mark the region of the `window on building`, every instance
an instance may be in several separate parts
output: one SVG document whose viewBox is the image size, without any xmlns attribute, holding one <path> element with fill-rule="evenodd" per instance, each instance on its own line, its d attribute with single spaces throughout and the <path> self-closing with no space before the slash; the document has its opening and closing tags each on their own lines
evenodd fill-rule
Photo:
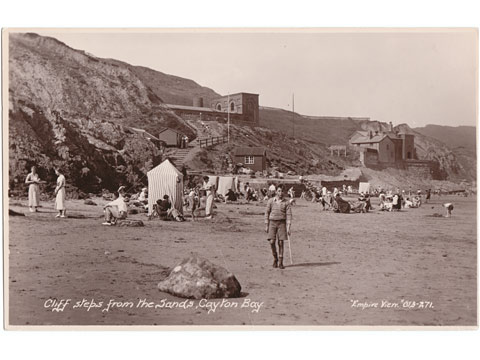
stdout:
<svg viewBox="0 0 480 360">
<path fill-rule="evenodd" d="M 235 103 L 232 101 L 230 104 L 230 111 L 233 112 L 235 111 Z"/>
<path fill-rule="evenodd" d="M 221 104 L 217 104 L 216 109 L 219 111 L 223 110 L 222 109 Z"/>
<path fill-rule="evenodd" d="M 254 156 L 245 156 L 245 163 L 246 165 L 250 164 L 254 164 Z"/>
<path fill-rule="evenodd" d="M 407 154 L 407 158 L 410 159 L 411 159 L 411 152 L 408 152 Z"/>
</svg>

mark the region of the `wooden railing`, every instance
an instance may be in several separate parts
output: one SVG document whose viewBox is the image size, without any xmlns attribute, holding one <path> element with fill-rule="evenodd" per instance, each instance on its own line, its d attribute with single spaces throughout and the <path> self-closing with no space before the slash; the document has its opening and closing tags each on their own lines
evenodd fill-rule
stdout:
<svg viewBox="0 0 480 360">
<path fill-rule="evenodd" d="M 197 142 L 201 148 L 204 147 L 208 147 L 216 145 L 221 144 L 228 142 L 228 137 L 226 136 L 218 136 L 216 137 L 212 137 L 204 139 L 197 139 Z"/>
</svg>

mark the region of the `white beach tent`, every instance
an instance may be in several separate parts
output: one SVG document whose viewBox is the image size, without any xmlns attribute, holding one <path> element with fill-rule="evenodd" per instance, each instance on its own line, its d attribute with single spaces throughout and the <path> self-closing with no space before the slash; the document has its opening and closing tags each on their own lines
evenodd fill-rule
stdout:
<svg viewBox="0 0 480 360">
<path fill-rule="evenodd" d="M 209 178 L 209 182 L 208 180 L 207 186 L 212 185 L 216 186 L 215 187 L 215 189 L 218 189 L 218 184 L 219 178 L 218 176 L 208 175 L 207 175 Z"/>
<path fill-rule="evenodd" d="M 224 197 L 231 188 L 234 192 L 236 190 L 234 177 L 224 176 L 220 176 L 222 177 L 219 177 L 217 194 L 218 193 L 222 195 Z"/>
<path fill-rule="evenodd" d="M 168 195 L 173 207 L 183 214 L 183 176 L 181 172 L 177 170 L 171 162 L 167 159 L 159 165 L 147 173 L 148 181 L 148 211 L 150 215 L 152 211 L 154 203 L 159 199 L 163 199 L 164 195 Z"/>
<path fill-rule="evenodd" d="M 360 182 L 359 185 L 359 193 L 363 193 L 366 194 L 370 192 L 370 184 L 367 182 Z"/>
</svg>

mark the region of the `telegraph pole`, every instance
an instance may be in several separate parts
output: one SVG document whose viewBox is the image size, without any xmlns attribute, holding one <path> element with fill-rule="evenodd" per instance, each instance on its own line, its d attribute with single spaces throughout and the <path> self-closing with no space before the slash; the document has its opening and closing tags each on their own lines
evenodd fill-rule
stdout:
<svg viewBox="0 0 480 360">
<path fill-rule="evenodd" d="M 230 140 L 230 100 L 229 95 L 228 93 L 227 100 L 227 141 L 229 144 Z"/>
<path fill-rule="evenodd" d="M 295 117 L 294 104 L 294 93 L 292 93 L 292 129 L 293 137 L 295 137 L 295 130 L 294 121 Z"/>
</svg>

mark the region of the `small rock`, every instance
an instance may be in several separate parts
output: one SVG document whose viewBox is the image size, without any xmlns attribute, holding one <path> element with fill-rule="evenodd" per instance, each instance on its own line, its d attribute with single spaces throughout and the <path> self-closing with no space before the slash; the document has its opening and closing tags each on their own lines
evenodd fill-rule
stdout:
<svg viewBox="0 0 480 360">
<path fill-rule="evenodd" d="M 119 226 L 134 227 L 143 227 L 144 225 L 144 223 L 140 220 L 130 220 L 126 219 L 128 220 L 121 220 L 117 221 L 117 225 Z"/>
<path fill-rule="evenodd" d="M 93 200 L 89 199 L 85 199 L 84 204 L 87 205 L 91 205 L 95 206 L 97 205 Z"/>
</svg>

